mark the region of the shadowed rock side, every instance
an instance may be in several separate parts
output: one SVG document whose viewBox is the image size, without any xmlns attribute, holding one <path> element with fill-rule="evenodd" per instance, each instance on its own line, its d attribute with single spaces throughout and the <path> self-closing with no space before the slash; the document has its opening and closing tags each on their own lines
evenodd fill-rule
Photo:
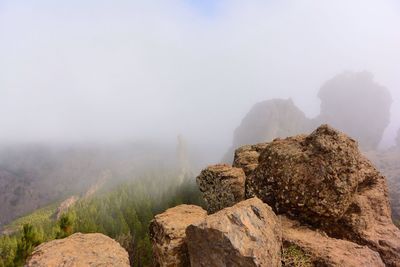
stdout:
<svg viewBox="0 0 400 267">
<path fill-rule="evenodd" d="M 28 267 L 48 267 L 71 266 L 111 266 L 130 267 L 128 254 L 117 242 L 110 238 L 101 234 L 86 234 L 76 233 L 64 239 L 51 241 L 43 244 L 37 247 L 28 261 L 26 265 Z"/>
<path fill-rule="evenodd" d="M 235 130 L 233 140 L 232 147 L 226 154 L 223 159 L 223 163 L 231 163 L 233 159 L 232 157 L 235 149 L 244 145 L 271 141 L 278 137 L 282 138 L 302 133 L 308 132 L 311 127 L 311 122 L 299 108 L 295 106 L 295 105 L 291 99 L 286 100 L 280 99 L 274 99 L 261 102 L 254 105 L 247 115 L 243 119 L 239 127 Z"/>
<path fill-rule="evenodd" d="M 239 203 L 232 207 L 224 209 L 214 214 L 209 216 L 204 220 L 196 224 L 190 225 L 186 230 L 189 253 L 192 267 L 201 266 L 232 266 L 230 267 L 270 266 L 274 267 L 281 266 L 281 227 L 278 219 L 270 207 L 257 198 L 253 198 Z"/>
<path fill-rule="evenodd" d="M 204 219 L 207 214 L 206 211 L 199 207 L 191 205 L 182 205 L 169 209 L 163 213 L 155 216 L 155 218 L 150 225 L 150 236 L 153 248 L 154 260 L 157 266 L 165 267 L 170 266 L 175 266 L 179 267 L 190 266 L 189 258 L 187 250 L 186 239 L 186 235 L 185 231 L 188 225 L 199 222 Z"/>
<path fill-rule="evenodd" d="M 366 246 L 362 246 L 348 241 L 332 238 L 301 225 L 297 222 L 290 220 L 281 215 L 283 242 L 284 247 L 283 254 L 283 261 L 285 266 L 311 266 L 341 267 L 345 266 L 350 267 L 368 266 L 373 267 L 385 267 L 378 253 L 370 249 Z"/>
<path fill-rule="evenodd" d="M 366 155 L 377 167 L 387 178 L 388 187 L 389 191 L 389 197 L 392 210 L 392 217 L 396 221 L 400 227 L 400 146 L 384 151 L 369 151 Z"/>
<path fill-rule="evenodd" d="M 226 207 L 231 206 L 240 201 L 245 199 L 245 172 L 240 168 L 235 168 L 225 164 L 221 164 L 217 165 L 211 166 L 202 171 L 196 179 L 200 190 L 202 193 L 209 213 L 213 213 Z"/>
<path fill-rule="evenodd" d="M 320 115 L 316 120 L 316 124 L 327 123 L 343 131 L 347 134 L 357 139 L 364 150 L 375 149 L 381 141 L 384 131 L 390 122 L 390 111 L 392 100 L 389 90 L 373 81 L 373 75 L 368 72 L 346 72 L 336 76 L 324 84 L 321 88 L 318 95 L 321 100 L 321 108 Z"/>
</svg>

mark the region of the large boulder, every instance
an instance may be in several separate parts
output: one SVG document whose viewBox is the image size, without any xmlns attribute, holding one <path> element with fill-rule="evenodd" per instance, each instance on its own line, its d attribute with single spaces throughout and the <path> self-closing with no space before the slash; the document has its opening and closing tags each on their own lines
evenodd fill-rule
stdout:
<svg viewBox="0 0 400 267">
<path fill-rule="evenodd" d="M 308 132 L 312 123 L 299 108 L 295 105 L 291 99 L 271 99 L 255 104 L 243 119 L 239 127 L 235 130 L 233 140 L 232 146 L 224 157 L 223 162 L 228 163 L 232 163 L 232 156 L 235 149 L 241 146 L 256 143 L 269 142 L 278 137 L 282 138 L 303 133 Z"/>
<path fill-rule="evenodd" d="M 362 245 L 366 245 L 380 254 L 385 263 L 390 266 L 400 266 L 400 231 L 392 223 L 386 183 L 385 179 L 359 151 L 356 142 L 352 139 L 324 124 L 308 136 L 303 135 L 280 140 L 276 140 L 267 145 L 259 157 L 259 165 L 247 179 L 246 184 L 246 197 L 257 196 L 273 207 L 277 213 L 282 214 L 312 225 L 325 231 L 332 237 L 344 238 Z"/>
<path fill-rule="evenodd" d="M 209 213 L 213 213 L 226 207 L 229 207 L 245 199 L 245 179 L 246 179 L 244 171 L 240 168 L 232 167 L 226 164 L 220 164 L 216 165 L 210 166 L 208 168 L 204 169 L 196 179 L 200 190 L 201 191 Z"/>
<path fill-rule="evenodd" d="M 158 266 L 189 266 L 189 259 L 186 242 L 186 235 L 185 231 L 188 225 L 202 221 L 208 213 L 200 207 L 191 205 L 179 205 L 179 206 L 169 209 L 163 213 L 155 216 L 150 225 L 150 234 L 153 250 L 154 260 Z"/>
<path fill-rule="evenodd" d="M 390 122 L 390 111 L 392 100 L 389 90 L 375 82 L 371 73 L 367 72 L 344 72 L 327 81 L 321 88 L 318 95 L 321 100 L 321 109 L 319 117 L 315 120 L 317 124 L 327 123 L 343 131 L 359 141 L 360 145 L 364 150 L 375 149 L 381 141 L 384 131 Z"/>
<path fill-rule="evenodd" d="M 257 198 L 253 198 L 248 200 L 240 202 L 232 207 L 224 209 L 208 217 L 199 223 L 188 226 L 186 233 L 191 265 L 192 267 L 203 266 L 220 266 L 245 267 L 264 266 L 272 267 L 281 266 L 281 229 L 279 220 L 270 207 Z"/>
<path fill-rule="evenodd" d="M 378 267 L 385 267 L 379 254 L 366 246 L 359 245 L 355 243 L 343 240 L 328 237 L 322 233 L 310 229 L 281 215 L 283 246 L 283 260 L 284 266 L 313 266 L 340 267 L 344 266 L 349 267 L 369 266 Z"/>
<path fill-rule="evenodd" d="M 102 234 L 86 234 L 76 233 L 64 239 L 56 240 L 42 244 L 36 248 L 28 260 L 26 264 L 27 267 L 47 267 L 70 266 L 113 266 L 130 267 L 128 253 L 114 240 Z"/>
<path fill-rule="evenodd" d="M 247 178 L 246 187 L 246 193 L 248 197 L 255 195 L 273 207 L 279 213 L 286 213 L 307 222 L 322 223 L 339 218 L 345 213 L 351 203 L 359 183 L 366 179 L 360 167 L 362 157 L 359 152 L 355 141 L 329 127 L 325 124 L 308 136 L 302 135 L 273 141 L 267 145 L 260 156 L 260 163 L 256 170 Z"/>
</svg>

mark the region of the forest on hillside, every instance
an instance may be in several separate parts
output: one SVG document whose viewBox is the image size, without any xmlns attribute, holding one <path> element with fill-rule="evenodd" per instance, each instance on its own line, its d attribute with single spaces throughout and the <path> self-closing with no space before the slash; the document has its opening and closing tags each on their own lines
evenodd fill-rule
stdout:
<svg viewBox="0 0 400 267">
<path fill-rule="evenodd" d="M 162 172 L 144 175 L 137 180 L 125 182 L 108 190 L 102 190 L 89 199 L 80 200 L 57 220 L 54 219 L 54 207 L 40 210 L 20 219 L 20 231 L 8 236 L 7 235 L 0 237 L 0 267 L 17 266 L 22 266 L 34 247 L 43 242 L 68 236 L 76 232 L 89 233 L 99 232 L 115 239 L 128 251 L 132 266 L 152 266 L 152 255 L 148 227 L 151 220 L 155 215 L 171 207 L 181 204 L 191 204 L 202 205 L 202 201 L 193 177 L 186 177 L 182 182 L 174 171 Z"/>
</svg>

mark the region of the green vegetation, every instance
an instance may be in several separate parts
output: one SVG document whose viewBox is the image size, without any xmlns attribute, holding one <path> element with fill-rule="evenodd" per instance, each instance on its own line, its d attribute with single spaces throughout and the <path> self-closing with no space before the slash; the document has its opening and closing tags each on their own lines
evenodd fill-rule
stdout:
<svg viewBox="0 0 400 267">
<path fill-rule="evenodd" d="M 282 266 L 299 267 L 310 267 L 314 266 L 311 261 L 309 256 L 304 252 L 297 246 L 293 245 L 290 245 L 282 249 Z"/>
<path fill-rule="evenodd" d="M 34 247 L 42 242 L 58 238 L 63 238 L 75 232 L 89 233 L 96 232 L 102 233 L 116 239 L 129 253 L 132 266 L 150 266 L 152 259 L 151 248 L 148 231 L 149 224 L 154 215 L 162 212 L 166 209 L 184 203 L 202 205 L 202 201 L 196 185 L 194 179 L 187 179 L 180 183 L 174 173 L 164 173 L 160 175 L 148 175 L 136 180 L 123 183 L 106 191 L 100 192 L 88 199 L 81 200 L 57 221 L 52 220 L 56 205 L 38 211 L 39 213 L 15 221 L 12 225 L 18 225 L 22 223 L 31 222 L 24 225 L 22 230 L 10 236 L 0 237 L 0 267 L 17 266 L 22 266 L 26 258 L 32 251 Z"/>
</svg>

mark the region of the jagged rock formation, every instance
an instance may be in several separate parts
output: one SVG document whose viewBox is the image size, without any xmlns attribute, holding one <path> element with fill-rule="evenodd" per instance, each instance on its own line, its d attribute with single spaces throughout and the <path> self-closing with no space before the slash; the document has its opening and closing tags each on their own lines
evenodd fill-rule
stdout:
<svg viewBox="0 0 400 267">
<path fill-rule="evenodd" d="M 26 266 L 29 267 L 48 267 L 71 266 L 113 266 L 130 267 L 129 262 L 128 253 L 115 241 L 108 237 L 101 234 L 86 234 L 76 233 L 64 239 L 56 240 L 42 244 L 36 248 L 31 256 L 28 260 Z"/>
<path fill-rule="evenodd" d="M 286 100 L 280 99 L 274 99 L 261 102 L 256 104 L 243 119 L 239 127 L 235 130 L 234 134 L 232 147 L 224 157 L 223 162 L 228 163 L 232 162 L 232 156 L 235 149 L 241 146 L 251 144 L 271 141 L 278 137 L 282 138 L 306 132 L 308 132 L 310 128 L 311 122 L 299 108 L 295 106 L 295 105 L 291 99 Z"/>
<path fill-rule="evenodd" d="M 226 207 L 231 206 L 240 201 L 245 199 L 245 192 L 244 188 L 245 182 L 245 172 L 240 168 L 235 168 L 225 164 L 219 164 L 204 169 L 196 179 L 200 190 L 203 194 L 204 199 L 209 213 L 213 213 Z"/>
<path fill-rule="evenodd" d="M 318 95 L 321 100 L 321 110 L 320 115 L 316 120 L 317 124 L 328 123 L 334 127 L 357 139 L 364 150 L 375 149 L 381 140 L 384 132 L 390 121 L 390 111 L 392 100 L 388 89 L 374 82 L 372 73 L 366 72 L 346 72 L 336 76 L 327 82 L 322 86 Z"/>
<path fill-rule="evenodd" d="M 152 242 L 154 258 L 157 265 L 162 267 L 171 266 L 189 266 L 190 264 L 186 242 L 186 236 L 185 229 L 191 224 L 196 223 L 204 219 L 207 214 L 202 208 L 191 205 L 181 205 L 170 209 L 163 213 L 155 216 L 155 219 L 151 222 L 150 229 L 150 237 Z"/>
<path fill-rule="evenodd" d="M 252 198 L 241 202 L 232 207 L 224 209 L 214 214 L 209 216 L 204 220 L 189 226 L 186 231 L 188 248 L 192 267 L 199 266 L 226 266 L 239 267 L 262 266 L 280 266 L 281 258 L 281 230 L 279 221 L 272 209 L 257 198 Z"/>
<path fill-rule="evenodd" d="M 308 266 L 328 266 L 343 267 L 341 266 L 351 267 L 368 266 L 381 267 L 385 266 L 379 254 L 365 246 L 360 245 L 347 241 L 328 237 L 322 233 L 312 230 L 307 227 L 302 225 L 283 216 L 280 216 L 282 224 L 282 234 L 284 250 L 283 255 L 285 266 L 295 266 L 300 261 L 307 263 Z"/>
</svg>

